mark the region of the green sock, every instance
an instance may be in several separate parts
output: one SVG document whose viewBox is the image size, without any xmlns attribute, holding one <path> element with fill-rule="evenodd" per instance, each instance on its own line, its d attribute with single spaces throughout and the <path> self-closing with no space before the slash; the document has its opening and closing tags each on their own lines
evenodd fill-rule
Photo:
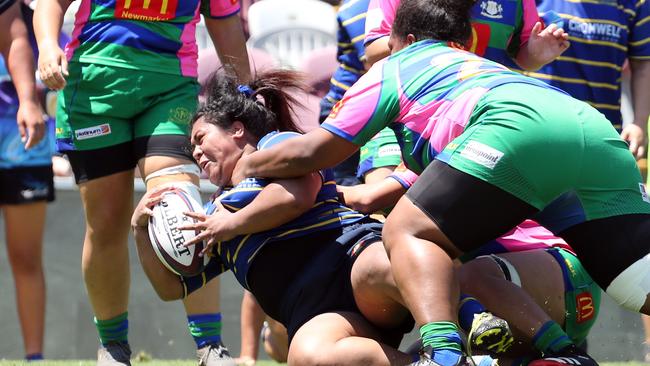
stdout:
<svg viewBox="0 0 650 366">
<path fill-rule="evenodd" d="M 565 332 L 560 326 L 560 325 L 553 321 L 547 321 L 533 337 L 533 341 L 535 348 L 545 354 L 552 354 L 568 346 L 573 344 L 573 343 Z"/>
<path fill-rule="evenodd" d="M 113 342 L 117 342 L 128 343 L 128 311 L 111 319 L 103 320 L 94 319 L 95 324 L 99 334 L 100 342 L 104 345 Z"/>
<path fill-rule="evenodd" d="M 458 365 L 462 355 L 461 340 L 458 328 L 456 324 L 452 322 L 443 321 L 441 322 L 433 322 L 423 325 L 420 330 L 423 347 L 431 347 L 431 359 L 435 362 L 442 366 L 451 366 Z"/>
</svg>

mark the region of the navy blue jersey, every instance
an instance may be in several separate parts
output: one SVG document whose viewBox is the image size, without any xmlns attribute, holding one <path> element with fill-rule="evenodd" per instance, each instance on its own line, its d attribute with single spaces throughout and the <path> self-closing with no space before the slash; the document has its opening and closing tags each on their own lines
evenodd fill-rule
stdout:
<svg viewBox="0 0 650 366">
<path fill-rule="evenodd" d="M 228 241 L 218 243 L 213 250 L 213 257 L 209 264 L 209 272 L 223 272 L 230 269 L 242 286 L 250 290 L 246 278 L 247 273 L 256 255 L 264 245 L 274 242 L 307 235 L 320 231 L 336 228 L 355 223 L 364 218 L 364 215 L 346 207 L 339 201 L 335 183 L 331 171 L 326 170 L 321 172 L 323 183 L 312 208 L 297 218 L 272 230 L 240 236 Z M 214 201 L 218 201 L 229 211 L 236 212 L 252 202 L 262 189 L 272 181 L 267 179 L 247 178 L 236 186 L 221 193 Z M 274 132 L 264 137 L 258 145 L 258 149 L 268 148 L 286 138 L 299 135 L 292 132 Z M 214 212 L 215 207 L 213 203 L 208 205 L 206 213 L 210 214 Z"/>
</svg>

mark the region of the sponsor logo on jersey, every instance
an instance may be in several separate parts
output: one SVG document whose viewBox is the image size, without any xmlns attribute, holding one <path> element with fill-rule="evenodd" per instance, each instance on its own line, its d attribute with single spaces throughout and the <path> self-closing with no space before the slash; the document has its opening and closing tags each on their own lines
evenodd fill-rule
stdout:
<svg viewBox="0 0 650 366">
<path fill-rule="evenodd" d="M 171 109 L 169 112 L 169 120 L 173 122 L 183 124 L 187 124 L 191 120 L 192 114 L 189 109 L 182 107 L 176 107 L 178 108 Z"/>
<path fill-rule="evenodd" d="M 622 27 L 611 24 L 595 22 L 584 22 L 574 19 L 569 19 L 567 32 L 574 36 L 576 36 L 590 40 L 597 40 L 608 41 L 617 43 L 621 36 Z"/>
<path fill-rule="evenodd" d="M 401 156 L 401 150 L 398 144 L 392 144 L 388 145 L 382 146 L 378 149 L 377 154 L 378 157 L 393 156 Z"/>
<path fill-rule="evenodd" d="M 111 132 L 111 128 L 109 124 L 101 124 L 103 125 L 94 126 L 77 130 L 75 132 L 75 136 L 77 140 L 83 140 L 97 137 L 110 134 Z"/>
<path fill-rule="evenodd" d="M 639 183 L 639 188 L 643 201 L 650 203 L 650 198 L 649 198 L 644 184 L 643 183 Z"/>
<path fill-rule="evenodd" d="M 582 323 L 591 320 L 595 314 L 595 308 L 593 299 L 591 293 L 587 292 L 584 292 L 576 295 L 576 323 Z"/>
<path fill-rule="evenodd" d="M 500 160 L 503 157 L 504 153 L 491 147 L 476 141 L 470 141 L 461 152 L 460 155 L 466 158 L 490 169 L 493 169 Z"/>
<path fill-rule="evenodd" d="M 502 5 L 495 1 L 491 0 L 483 0 L 480 5 L 481 11 L 481 15 L 482 15 L 488 18 L 495 19 L 503 19 L 503 9 Z"/>
<path fill-rule="evenodd" d="M 346 101 L 349 98 L 345 97 L 340 100 L 333 106 L 331 111 L 329 115 L 328 114 L 328 119 L 332 119 L 336 118 L 336 117 Z"/>
<path fill-rule="evenodd" d="M 174 18 L 179 0 L 117 0 L 115 7 L 115 17 L 119 19 L 127 19 L 141 21 L 165 21 Z"/>
</svg>

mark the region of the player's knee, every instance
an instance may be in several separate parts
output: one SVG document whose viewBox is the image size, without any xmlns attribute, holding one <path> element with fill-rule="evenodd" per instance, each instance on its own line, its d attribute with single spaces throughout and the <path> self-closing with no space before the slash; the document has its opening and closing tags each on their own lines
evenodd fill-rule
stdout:
<svg viewBox="0 0 650 366">
<path fill-rule="evenodd" d="M 382 237 L 384 245 L 389 256 L 392 250 L 398 246 L 404 240 L 400 240 L 400 236 L 404 235 L 402 231 L 400 230 L 399 225 L 394 222 L 396 221 L 389 218 L 385 223 L 382 230 Z"/>
<path fill-rule="evenodd" d="M 148 189 L 167 183 L 182 182 L 190 182 L 196 185 L 199 183 L 200 171 L 199 167 L 193 163 L 188 163 L 186 164 L 180 164 L 159 169 L 147 174 L 145 178 L 145 183 Z"/>
</svg>

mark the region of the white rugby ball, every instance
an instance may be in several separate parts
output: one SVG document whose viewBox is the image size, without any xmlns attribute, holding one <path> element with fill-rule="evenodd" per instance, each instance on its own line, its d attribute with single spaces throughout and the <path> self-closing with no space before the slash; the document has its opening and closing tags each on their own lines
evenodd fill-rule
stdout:
<svg viewBox="0 0 650 366">
<path fill-rule="evenodd" d="M 191 185 L 174 186 L 172 190 L 165 191 L 161 201 L 152 208 L 153 214 L 149 220 L 148 231 L 153 248 L 159 259 L 169 270 L 178 275 L 185 276 L 193 276 L 202 272 L 209 260 L 209 256 L 198 256 L 205 246 L 203 242 L 187 247 L 183 245 L 194 238 L 199 232 L 177 229 L 183 225 L 196 222 L 196 220 L 183 214 L 185 212 L 203 212 L 200 195 L 196 186 Z"/>
</svg>

